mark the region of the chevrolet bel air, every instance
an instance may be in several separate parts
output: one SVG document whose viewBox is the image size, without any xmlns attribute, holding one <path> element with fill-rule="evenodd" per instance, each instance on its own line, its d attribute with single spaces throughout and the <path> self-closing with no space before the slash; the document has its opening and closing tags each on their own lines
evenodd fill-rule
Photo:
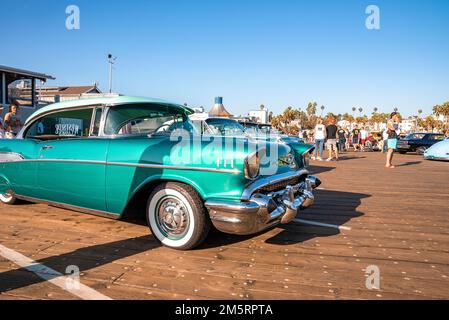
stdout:
<svg viewBox="0 0 449 320">
<path fill-rule="evenodd" d="M 320 183 L 319 179 L 310 175 L 306 169 L 312 146 L 300 143 L 282 144 L 267 142 L 255 142 L 242 138 L 209 136 L 196 132 L 188 117 L 193 111 L 185 106 L 155 99 L 122 96 L 111 98 L 101 98 L 57 103 L 39 109 L 27 119 L 24 126 L 15 139 L 0 139 L 0 201 L 4 204 L 15 204 L 21 200 L 44 203 L 83 212 L 120 219 L 132 207 L 142 205 L 152 234 L 164 245 L 181 250 L 193 249 L 204 241 L 211 226 L 225 233 L 245 235 L 257 233 L 281 223 L 290 223 L 301 210 L 313 205 L 314 199 L 313 191 Z"/>
</svg>

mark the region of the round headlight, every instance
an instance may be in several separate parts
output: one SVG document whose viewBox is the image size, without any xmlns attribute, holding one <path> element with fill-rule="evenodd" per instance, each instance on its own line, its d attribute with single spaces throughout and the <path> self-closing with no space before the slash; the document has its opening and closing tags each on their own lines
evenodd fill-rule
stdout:
<svg viewBox="0 0 449 320">
<path fill-rule="evenodd" d="M 257 178 L 259 176 L 260 172 L 260 159 L 259 154 L 260 153 L 256 152 L 248 156 L 245 160 L 245 177 L 248 179 L 253 180 Z"/>
</svg>

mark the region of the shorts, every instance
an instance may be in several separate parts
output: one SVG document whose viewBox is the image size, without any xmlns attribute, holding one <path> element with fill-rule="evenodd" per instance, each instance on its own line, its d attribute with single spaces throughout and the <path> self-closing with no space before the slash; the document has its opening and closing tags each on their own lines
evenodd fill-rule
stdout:
<svg viewBox="0 0 449 320">
<path fill-rule="evenodd" d="M 332 150 L 337 150 L 337 140 L 335 139 L 328 139 L 326 144 L 328 149 L 329 150 L 334 149 Z"/>
<path fill-rule="evenodd" d="M 366 141 L 366 139 L 361 139 L 360 143 L 361 145 L 365 145 Z"/>
<path fill-rule="evenodd" d="M 388 149 L 396 149 L 397 147 L 397 145 L 398 139 L 388 139 L 387 141 Z"/>
<path fill-rule="evenodd" d="M 353 138 L 352 141 L 353 144 L 359 144 L 359 139 L 357 138 Z"/>
</svg>

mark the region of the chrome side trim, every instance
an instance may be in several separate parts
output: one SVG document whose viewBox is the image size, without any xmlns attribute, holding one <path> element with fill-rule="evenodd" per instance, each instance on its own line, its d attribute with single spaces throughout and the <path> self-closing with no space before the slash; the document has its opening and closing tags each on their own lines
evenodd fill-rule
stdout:
<svg viewBox="0 0 449 320">
<path fill-rule="evenodd" d="M 24 158 L 21 154 L 12 152 L 0 152 L 0 163 L 5 162 L 15 162 L 22 161 Z"/>
<path fill-rule="evenodd" d="M 50 206 L 57 207 L 63 209 L 80 212 L 112 219 L 116 220 L 121 218 L 121 214 L 115 214 L 108 212 L 97 210 L 90 209 L 82 207 L 61 203 L 45 200 L 19 195 L 15 195 L 17 199 L 18 199 L 30 202 L 37 203 L 46 204 Z"/>
<path fill-rule="evenodd" d="M 299 171 L 289 172 L 277 175 L 262 178 L 251 183 L 245 188 L 241 197 L 241 201 L 249 201 L 252 195 L 258 190 L 262 188 L 271 184 L 275 184 L 283 181 L 309 174 L 307 170 L 304 169 Z"/>
<path fill-rule="evenodd" d="M 197 171 L 208 172 L 237 174 L 241 172 L 237 169 L 224 169 L 208 168 L 198 167 L 176 166 L 167 165 L 151 164 L 134 163 L 118 162 L 113 162 L 90 160 L 62 159 L 23 159 L 23 158 L 8 162 L 29 162 L 52 163 L 69 163 L 90 164 L 94 164 L 112 166 L 134 167 L 141 168 L 164 169 L 174 170 Z"/>
</svg>

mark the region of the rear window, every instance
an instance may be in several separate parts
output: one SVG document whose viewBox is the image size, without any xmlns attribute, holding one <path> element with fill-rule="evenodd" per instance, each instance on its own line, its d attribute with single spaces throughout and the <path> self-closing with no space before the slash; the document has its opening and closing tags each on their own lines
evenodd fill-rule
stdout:
<svg viewBox="0 0 449 320">
<path fill-rule="evenodd" d="M 25 138 L 32 139 L 46 140 L 57 139 L 71 138 L 88 137 L 92 118 L 93 108 L 88 108 L 86 109 L 63 111 L 46 115 L 34 122 L 29 128 L 25 134 Z"/>
</svg>

